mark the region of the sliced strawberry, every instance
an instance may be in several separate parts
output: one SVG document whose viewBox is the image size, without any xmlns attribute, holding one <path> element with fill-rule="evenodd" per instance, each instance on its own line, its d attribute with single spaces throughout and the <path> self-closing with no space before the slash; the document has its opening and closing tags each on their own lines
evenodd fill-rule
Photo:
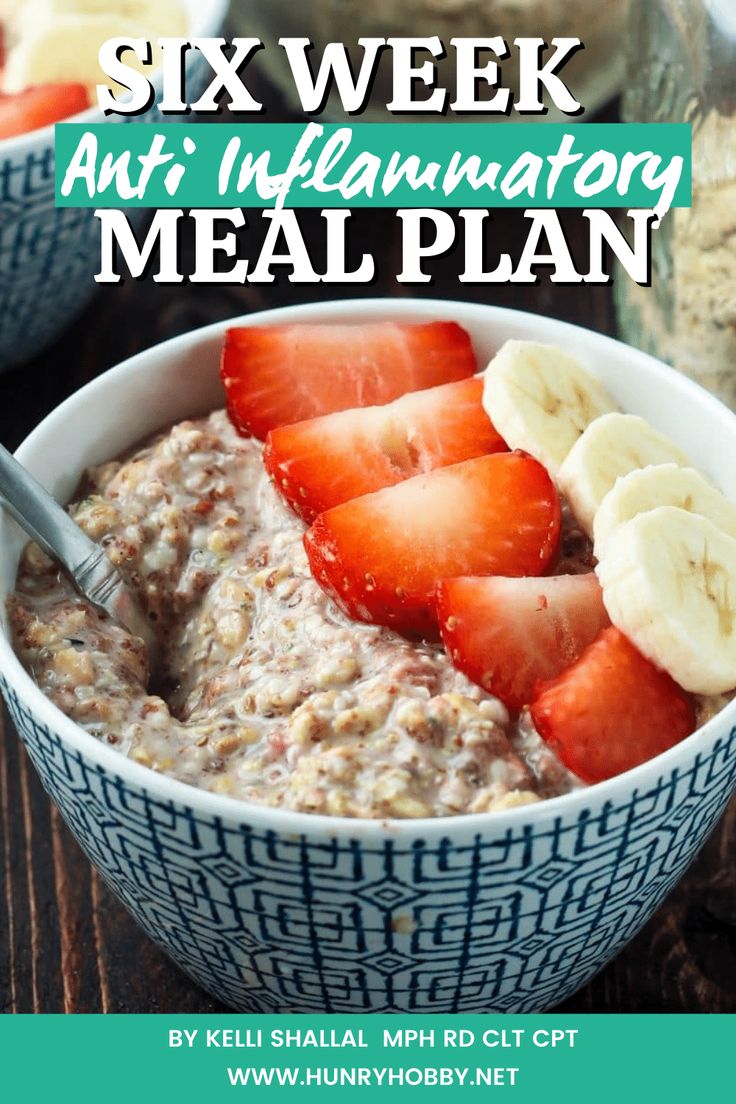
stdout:
<svg viewBox="0 0 736 1104">
<path fill-rule="evenodd" d="M 86 87 L 82 84 L 66 83 L 37 85 L 18 93 L 0 96 L 0 138 L 6 138 L 35 130 L 83 111 L 91 105 Z"/>
<path fill-rule="evenodd" d="M 443 580 L 438 587 L 437 613 L 444 644 L 455 666 L 513 710 L 518 710 L 530 702 L 538 680 L 552 678 L 571 665 L 609 622 L 602 600 L 601 588 L 594 573 L 541 578 L 469 577 Z"/>
<path fill-rule="evenodd" d="M 305 545 L 315 578 L 348 615 L 356 619 L 386 625 L 411 635 L 438 636 L 433 597 L 439 579 L 470 574 L 538 575 L 544 572 L 557 549 L 560 526 L 560 502 L 546 469 L 523 453 L 497 453 L 439 469 L 343 504 L 319 515 L 305 537 Z"/>
<path fill-rule="evenodd" d="M 296 513 L 311 522 L 317 514 L 356 497 L 395 484 L 422 473 L 507 448 L 482 407 L 483 381 L 477 377 L 407 394 L 387 405 L 344 411 L 274 429 L 267 436 L 263 462 L 276 485 Z"/>
<path fill-rule="evenodd" d="M 695 718 L 690 698 L 672 679 L 643 656 L 617 628 L 609 627 L 583 652 L 577 662 L 556 679 L 541 686 L 531 708 L 532 719 L 539 734 L 557 753 L 566 766 L 586 782 L 596 782 L 615 776 L 652 758 L 680 741 L 694 730 Z"/>
<path fill-rule="evenodd" d="M 470 377 L 478 368 L 468 334 L 456 323 L 405 324 L 390 322 L 373 322 L 362 324 L 288 324 L 272 326 L 232 328 L 227 332 L 221 366 L 221 377 L 227 393 L 228 412 L 238 431 L 264 439 L 270 429 L 341 410 L 387 403 L 408 392 Z"/>
</svg>

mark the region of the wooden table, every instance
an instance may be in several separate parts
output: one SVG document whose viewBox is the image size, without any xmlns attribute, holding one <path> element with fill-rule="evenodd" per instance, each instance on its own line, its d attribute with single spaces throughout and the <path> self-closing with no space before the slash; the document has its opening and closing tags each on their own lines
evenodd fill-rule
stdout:
<svg viewBox="0 0 736 1104">
<path fill-rule="evenodd" d="M 218 1012 L 219 1005 L 189 981 L 143 933 L 95 874 L 44 793 L 7 717 L 0 738 L 0 1010 L 7 1012 Z M 435 263 L 433 285 L 416 290 L 399 287 L 394 276 L 401 268 L 398 222 L 392 212 L 362 212 L 354 217 L 354 247 L 374 252 L 378 271 L 372 288 L 292 286 L 285 279 L 260 287 L 159 287 L 149 281 L 101 289 L 92 305 L 53 348 L 25 367 L 0 378 L 0 438 L 11 449 L 65 396 L 111 365 L 159 341 L 195 327 L 246 312 L 288 303 L 365 294 L 460 298 L 533 310 L 609 333 L 614 332 L 611 288 L 555 287 L 544 277 L 538 287 L 468 287 L 457 283 L 462 259 L 456 255 Z M 643 931 L 607 969 L 562 1007 L 565 1012 L 736 1012 L 736 801 L 687 875 Z M 517 252 L 525 232 L 520 211 L 494 217 L 494 245 Z M 321 240 L 319 216 L 313 211 L 301 220 L 318 264 Z M 569 212 L 564 221 L 574 253 L 585 240 L 581 217 Z"/>
</svg>

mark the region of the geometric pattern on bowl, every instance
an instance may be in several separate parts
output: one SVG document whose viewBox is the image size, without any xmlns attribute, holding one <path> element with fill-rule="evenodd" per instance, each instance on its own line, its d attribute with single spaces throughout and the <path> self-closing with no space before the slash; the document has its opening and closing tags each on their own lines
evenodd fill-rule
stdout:
<svg viewBox="0 0 736 1104">
<path fill-rule="evenodd" d="M 673 770 L 623 804 L 596 801 L 593 789 L 588 806 L 558 815 L 525 823 L 520 817 L 513 828 L 495 829 L 492 817 L 483 831 L 470 835 L 459 820 L 433 841 L 403 833 L 400 841 L 338 840 L 325 829 L 291 835 L 250 825 L 246 806 L 235 820 L 204 816 L 182 803 L 157 799 L 64 744 L 59 736 L 37 720 L 4 680 L 0 684 L 10 712 L 45 786 L 80 844 L 108 883 L 149 934 L 199 984 L 236 1009 L 251 1012 L 295 1011 L 360 1012 L 417 1011 L 436 1012 L 539 1011 L 562 1001 L 601 968 L 646 921 L 682 873 L 722 813 L 736 782 L 736 728 L 718 738 L 708 753 L 694 755 L 688 769 Z"/>
</svg>

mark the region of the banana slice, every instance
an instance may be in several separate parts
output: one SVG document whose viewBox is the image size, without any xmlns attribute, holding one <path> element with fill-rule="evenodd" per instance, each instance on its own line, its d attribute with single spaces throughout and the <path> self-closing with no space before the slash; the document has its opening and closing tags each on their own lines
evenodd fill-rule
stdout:
<svg viewBox="0 0 736 1104">
<path fill-rule="evenodd" d="M 613 624 L 617 626 L 646 657 L 666 671 L 686 690 L 701 694 L 720 694 L 736 687 L 736 539 L 723 533 L 709 519 L 673 506 L 660 506 L 616 527 L 608 538 L 603 556 L 596 569 L 602 587 L 604 604 Z"/>
<path fill-rule="evenodd" d="M 606 414 L 592 422 L 573 446 L 558 472 L 558 484 L 568 500 L 578 521 L 588 534 L 592 535 L 594 517 L 604 498 L 614 485 L 617 478 L 639 468 L 671 462 L 683 466 L 692 466 L 688 457 L 677 445 L 639 416 L 615 412 Z"/>
<path fill-rule="evenodd" d="M 186 32 L 187 19 L 182 0 L 27 0 L 18 7 L 17 0 L 14 0 L 16 10 L 11 21 L 24 30 L 34 29 L 42 22 L 68 16 L 86 16 L 96 18 L 116 17 L 123 24 L 133 25 L 144 29 L 149 36 L 177 36 Z M 131 34 L 127 31 L 121 33 Z"/>
<path fill-rule="evenodd" d="M 545 466 L 554 478 L 562 462 L 589 423 L 603 414 L 618 408 L 601 383 L 575 360 L 558 348 L 535 342 L 508 340 L 489 364 L 484 377 L 483 405 L 491 420 L 511 449 L 524 449 Z"/>
<path fill-rule="evenodd" d="M 25 0 L 23 7 L 28 12 L 32 11 L 37 14 L 42 11 L 51 16 L 70 14 L 85 14 L 106 15 L 113 14 L 143 23 L 149 20 L 155 21 L 157 8 L 163 11 L 174 6 L 181 12 L 181 4 L 172 0 Z"/>
<path fill-rule="evenodd" d="M 31 85 L 49 82 L 73 81 L 88 85 L 93 96 L 97 83 L 110 83 L 98 62 L 99 47 L 108 39 L 121 36 L 154 40 L 162 36 L 178 36 L 186 33 L 186 19 L 177 0 L 150 0 L 122 5 L 120 10 L 114 5 L 79 4 L 79 10 L 72 10 L 72 4 L 61 4 L 59 0 L 36 0 L 27 5 L 11 27 L 10 44 L 3 79 L 4 90 L 10 92 L 19 91 Z M 125 56 L 126 63 L 137 68 L 143 68 L 130 50 Z M 160 50 L 154 46 L 153 69 L 159 62 Z"/>
<path fill-rule="evenodd" d="M 136 37 L 145 37 L 142 27 L 123 23 L 115 17 L 98 18 L 71 14 L 41 23 L 23 33 L 9 53 L 4 74 L 4 89 L 9 92 L 20 91 L 33 84 L 72 81 L 91 86 L 107 81 L 99 65 L 98 58 L 99 47 L 106 39 L 126 34 Z M 130 64 L 137 65 L 134 55 L 129 52 Z"/>
<path fill-rule="evenodd" d="M 619 478 L 604 498 L 595 515 L 593 523 L 594 549 L 598 560 L 602 557 L 611 534 L 619 525 L 628 521 L 637 515 L 665 505 L 673 506 L 707 518 L 728 535 L 736 539 L 736 506 L 694 469 L 668 463 L 635 470 Z"/>
</svg>

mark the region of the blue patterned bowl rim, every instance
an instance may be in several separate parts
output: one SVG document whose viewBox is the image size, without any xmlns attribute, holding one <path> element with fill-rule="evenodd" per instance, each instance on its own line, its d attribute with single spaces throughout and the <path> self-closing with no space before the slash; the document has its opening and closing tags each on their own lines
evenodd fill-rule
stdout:
<svg viewBox="0 0 736 1104">
<path fill-rule="evenodd" d="M 558 816 L 572 818 L 591 805 L 627 803 L 633 795 L 649 792 L 666 778 L 679 775 L 736 730 L 736 699 L 685 740 L 651 760 L 612 779 L 558 797 L 504 811 L 435 818 L 364 820 L 311 814 L 251 804 L 229 796 L 211 793 L 144 767 L 101 742 L 67 717 L 45 696 L 20 663 L 5 632 L 0 632 L 0 672 L 33 714 L 79 754 L 157 800 L 170 802 L 225 821 L 288 833 L 370 840 L 445 836 L 451 828 L 472 834 L 492 826 L 496 832 L 523 821 L 533 822 Z M 654 376 L 663 389 L 676 392 L 682 409 L 706 405 L 709 415 L 728 428 L 736 455 L 736 415 L 706 390 L 662 362 L 619 341 L 578 326 L 528 312 L 458 301 L 376 297 L 369 299 L 335 300 L 267 310 L 229 319 L 194 330 L 151 347 L 102 374 L 63 402 L 27 437 L 16 453 L 21 461 L 55 416 L 98 390 L 106 391 L 122 382 L 130 371 L 144 366 L 153 351 L 171 360 L 194 338 L 215 338 L 231 325 L 248 325 L 287 321 L 316 321 L 318 316 L 436 318 L 440 303 L 445 317 L 475 318 L 478 324 L 491 321 L 510 332 L 533 324 L 552 325 L 561 338 L 581 336 L 621 358 L 633 359 L 640 370 Z"/>
</svg>

